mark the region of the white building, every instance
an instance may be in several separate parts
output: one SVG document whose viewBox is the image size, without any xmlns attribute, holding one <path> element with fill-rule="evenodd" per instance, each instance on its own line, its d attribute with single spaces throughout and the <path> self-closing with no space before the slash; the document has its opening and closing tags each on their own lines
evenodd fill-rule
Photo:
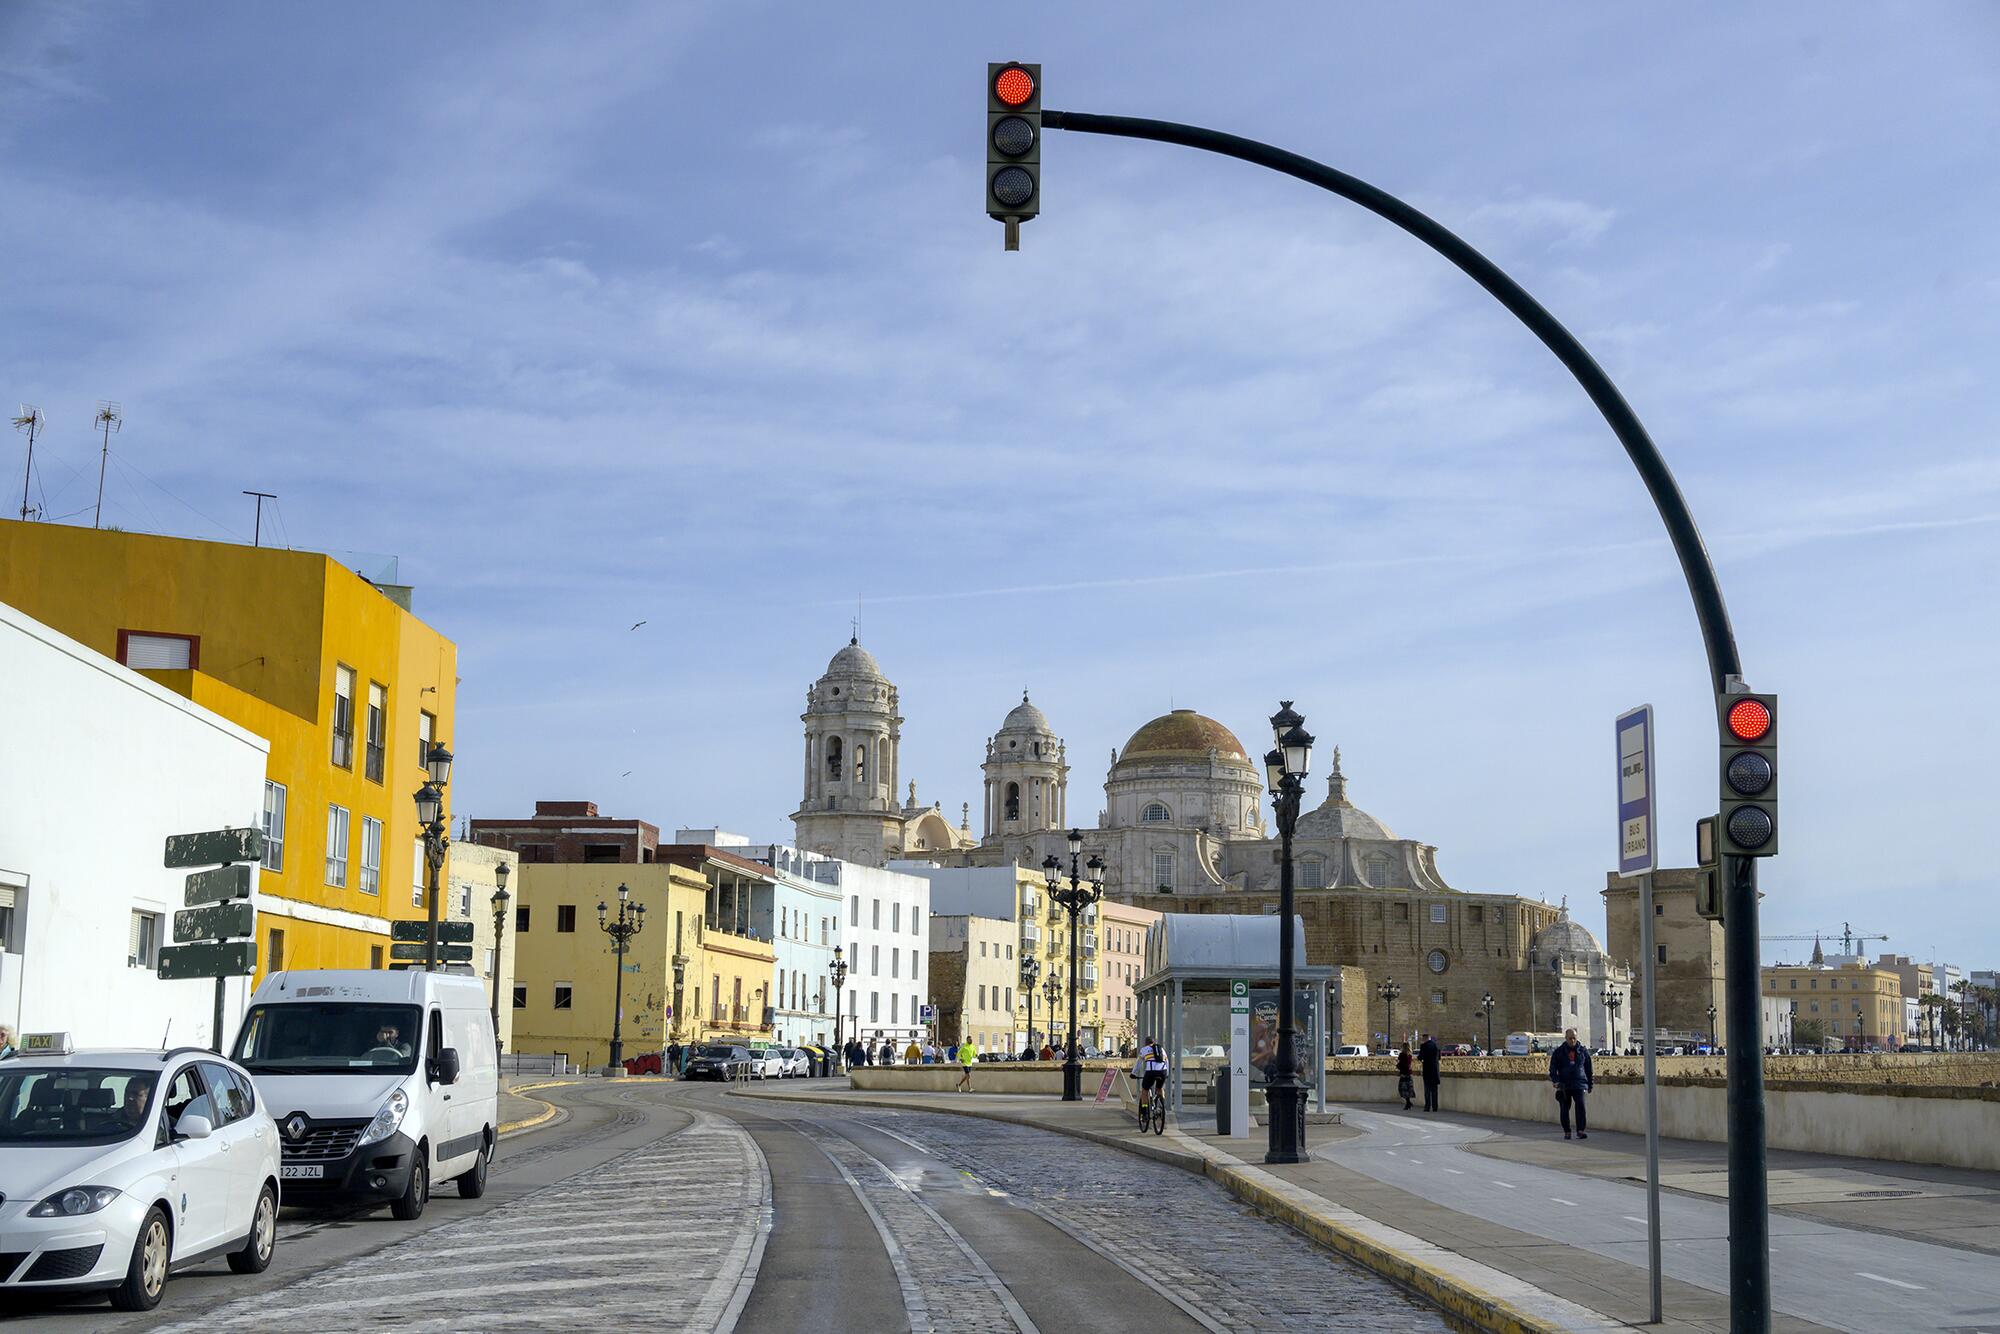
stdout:
<svg viewBox="0 0 2000 1334">
<path fill-rule="evenodd" d="M 7 701 L 6 763 L 0 765 L 0 1022 L 20 1031 L 68 1030 L 78 1045 L 210 1045 L 215 984 L 205 979 L 164 982 L 155 975 L 160 947 L 171 942 L 172 915 L 184 906 L 184 872 L 162 866 L 168 835 L 260 824 L 268 748 L 264 740 L 4 604 L 0 604 L 0 699 Z M 226 983 L 224 1041 L 231 1039 L 248 993 L 247 978 Z"/>
<path fill-rule="evenodd" d="M 878 1043 L 887 1038 L 901 1044 L 924 1033 L 921 1011 L 929 996 L 929 948 L 930 882 L 920 876 L 801 853 L 801 858 L 834 866 L 832 883 L 846 902 L 840 917 L 839 938 L 849 970 L 843 995 L 846 1012 L 843 1034 Z"/>
<path fill-rule="evenodd" d="M 830 1041 L 835 1030 L 829 974 L 844 904 L 839 881 L 839 861 L 802 852 L 785 844 L 750 845 L 745 842 L 721 843 L 695 835 L 735 838 L 719 831 L 677 831 L 676 842 L 707 841 L 771 869 L 775 881 L 767 904 L 760 895 L 753 899 L 752 931 L 774 947 L 773 1016 L 774 1036 L 780 1044 Z"/>
</svg>

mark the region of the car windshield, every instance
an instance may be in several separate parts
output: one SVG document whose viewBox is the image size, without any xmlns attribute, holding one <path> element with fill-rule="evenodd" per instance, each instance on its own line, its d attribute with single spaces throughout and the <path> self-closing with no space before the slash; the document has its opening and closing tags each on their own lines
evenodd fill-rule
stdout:
<svg viewBox="0 0 2000 1334">
<path fill-rule="evenodd" d="M 727 1059 L 738 1055 L 738 1049 L 727 1045 L 706 1045 L 699 1049 L 698 1056 L 703 1057 Z"/>
<path fill-rule="evenodd" d="M 25 1059 L 6 1063 L 7 1073 L 0 1077 L 0 1145 L 105 1144 L 119 1142 L 154 1124 L 154 1097 L 158 1071 L 105 1068 L 62 1067 L 38 1069 Z"/>
<path fill-rule="evenodd" d="M 421 1013 L 419 1007 L 403 1004 L 312 1002 L 255 1006 L 247 1017 L 236 1045 L 235 1060 L 252 1072 L 272 1074 L 369 1073 L 411 1073 L 415 1068 Z"/>
</svg>

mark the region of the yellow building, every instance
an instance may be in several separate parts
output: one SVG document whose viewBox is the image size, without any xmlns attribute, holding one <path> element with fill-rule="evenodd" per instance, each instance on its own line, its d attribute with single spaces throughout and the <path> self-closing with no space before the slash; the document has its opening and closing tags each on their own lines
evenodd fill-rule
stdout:
<svg viewBox="0 0 2000 1334">
<path fill-rule="evenodd" d="M 709 956 L 702 946 L 707 885 L 698 873 L 667 864 L 561 864 L 521 863 L 509 888 L 514 895 L 513 1051 L 534 1054 L 564 1053 L 574 1064 L 588 1068 L 608 1061 L 617 983 L 613 940 L 599 925 L 597 904 L 607 904 L 607 920 L 616 919 L 620 885 L 628 886 L 630 903 L 645 910 L 642 929 L 630 940 L 623 966 L 621 1035 L 626 1057 L 663 1050 L 671 1040 L 694 1037 L 696 1000 L 707 991 Z M 676 1004 L 675 958 L 682 959 Z"/>
<path fill-rule="evenodd" d="M 1016 866 L 1017 891 L 1022 907 L 1020 922 L 1023 957 L 1037 957 L 1040 969 L 1035 1004 L 1036 1030 L 1066 1044 L 1069 1030 L 1069 994 L 1071 989 L 1070 918 L 1066 909 L 1049 893 L 1041 871 Z M 1086 907 L 1078 918 L 1076 990 L 1077 1029 L 1081 1043 L 1102 1046 L 1104 1017 L 1101 1006 L 1097 923 L 1103 904 Z M 1052 1016 L 1045 989 L 1051 976 L 1062 985 Z M 1021 1003 L 1022 1027 L 1026 1031 L 1027 1005 L 1024 995 Z"/>
<path fill-rule="evenodd" d="M 270 747 L 262 822 L 270 844 L 258 889 L 258 979 L 272 968 L 353 968 L 386 966 L 391 920 L 424 918 L 423 860 L 412 795 L 424 780 L 423 751 L 433 739 L 448 742 L 454 722 L 456 646 L 408 611 L 408 588 L 371 582 L 325 555 L 52 524 L 0 521 L 0 602 L 6 602 L 268 740 Z"/>
<path fill-rule="evenodd" d="M 1902 1041 L 1904 1009 L 1900 978 L 1894 970 L 1857 963 L 1836 966 L 1824 964 L 1770 965 L 1762 969 L 1763 995 L 1791 1004 L 1794 1038 L 1810 1022 L 1842 1049 L 1892 1048 Z"/>
<path fill-rule="evenodd" d="M 771 991 L 775 967 L 775 950 L 771 943 L 729 933 L 717 928 L 708 928 L 701 936 L 703 987 L 694 997 L 689 1013 L 699 1041 L 768 1042 L 773 1034 Z"/>
</svg>

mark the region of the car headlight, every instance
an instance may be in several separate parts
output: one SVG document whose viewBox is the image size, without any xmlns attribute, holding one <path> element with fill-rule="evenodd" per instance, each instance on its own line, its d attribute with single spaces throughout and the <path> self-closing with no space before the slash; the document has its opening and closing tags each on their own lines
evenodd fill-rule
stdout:
<svg viewBox="0 0 2000 1334">
<path fill-rule="evenodd" d="M 408 1097 L 401 1088 L 393 1090 L 364 1130 L 358 1141 L 357 1145 L 368 1145 L 387 1138 L 398 1130 L 408 1107 Z"/>
<path fill-rule="evenodd" d="M 66 1189 L 43 1200 L 28 1211 L 28 1216 L 37 1218 L 70 1217 L 92 1214 L 103 1209 L 122 1193 L 116 1188 L 97 1186 L 80 1186 Z"/>
</svg>

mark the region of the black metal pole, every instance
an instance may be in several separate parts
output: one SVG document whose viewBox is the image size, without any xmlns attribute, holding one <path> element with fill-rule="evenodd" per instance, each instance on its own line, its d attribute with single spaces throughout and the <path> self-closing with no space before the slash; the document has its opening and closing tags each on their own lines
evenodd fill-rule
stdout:
<svg viewBox="0 0 2000 1334">
<path fill-rule="evenodd" d="M 1079 921 L 1081 904 L 1074 896 L 1075 875 L 1072 875 L 1072 896 L 1064 905 L 1068 913 L 1071 929 L 1069 946 L 1070 963 L 1068 985 L 1068 1026 L 1066 1056 L 1063 1067 L 1063 1101 L 1080 1101 L 1081 1071 L 1078 1047 L 1078 1005 L 1077 986 L 1079 962 Z"/>
<path fill-rule="evenodd" d="M 427 903 L 426 970 L 434 970 L 438 967 L 439 923 L 437 880 L 442 856 L 437 844 L 442 835 L 441 823 L 435 822 L 425 828 L 425 852 L 427 867 Z"/>
<path fill-rule="evenodd" d="M 499 1017 L 498 993 L 500 970 L 504 908 L 494 911 L 495 958 L 493 962 L 491 1014 L 495 1041 L 497 1050 L 499 1042 Z"/>
<path fill-rule="evenodd" d="M 1302 1142 L 1299 1104 L 1303 1091 L 1298 1080 L 1294 1008 L 1295 978 L 1293 838 L 1302 785 L 1301 777 L 1289 773 L 1282 777 L 1276 811 L 1281 839 L 1279 927 L 1279 998 L 1277 1043 L 1273 1068 L 1267 1072 L 1268 1145 L 1265 1162 L 1276 1164 L 1295 1164 L 1309 1160 Z"/>
<path fill-rule="evenodd" d="M 625 908 L 621 902 L 619 921 L 613 930 L 614 944 L 614 1029 L 611 1041 L 610 1065 L 616 1067 L 622 1064 L 622 963 L 626 948 L 625 923 Z"/>
</svg>

